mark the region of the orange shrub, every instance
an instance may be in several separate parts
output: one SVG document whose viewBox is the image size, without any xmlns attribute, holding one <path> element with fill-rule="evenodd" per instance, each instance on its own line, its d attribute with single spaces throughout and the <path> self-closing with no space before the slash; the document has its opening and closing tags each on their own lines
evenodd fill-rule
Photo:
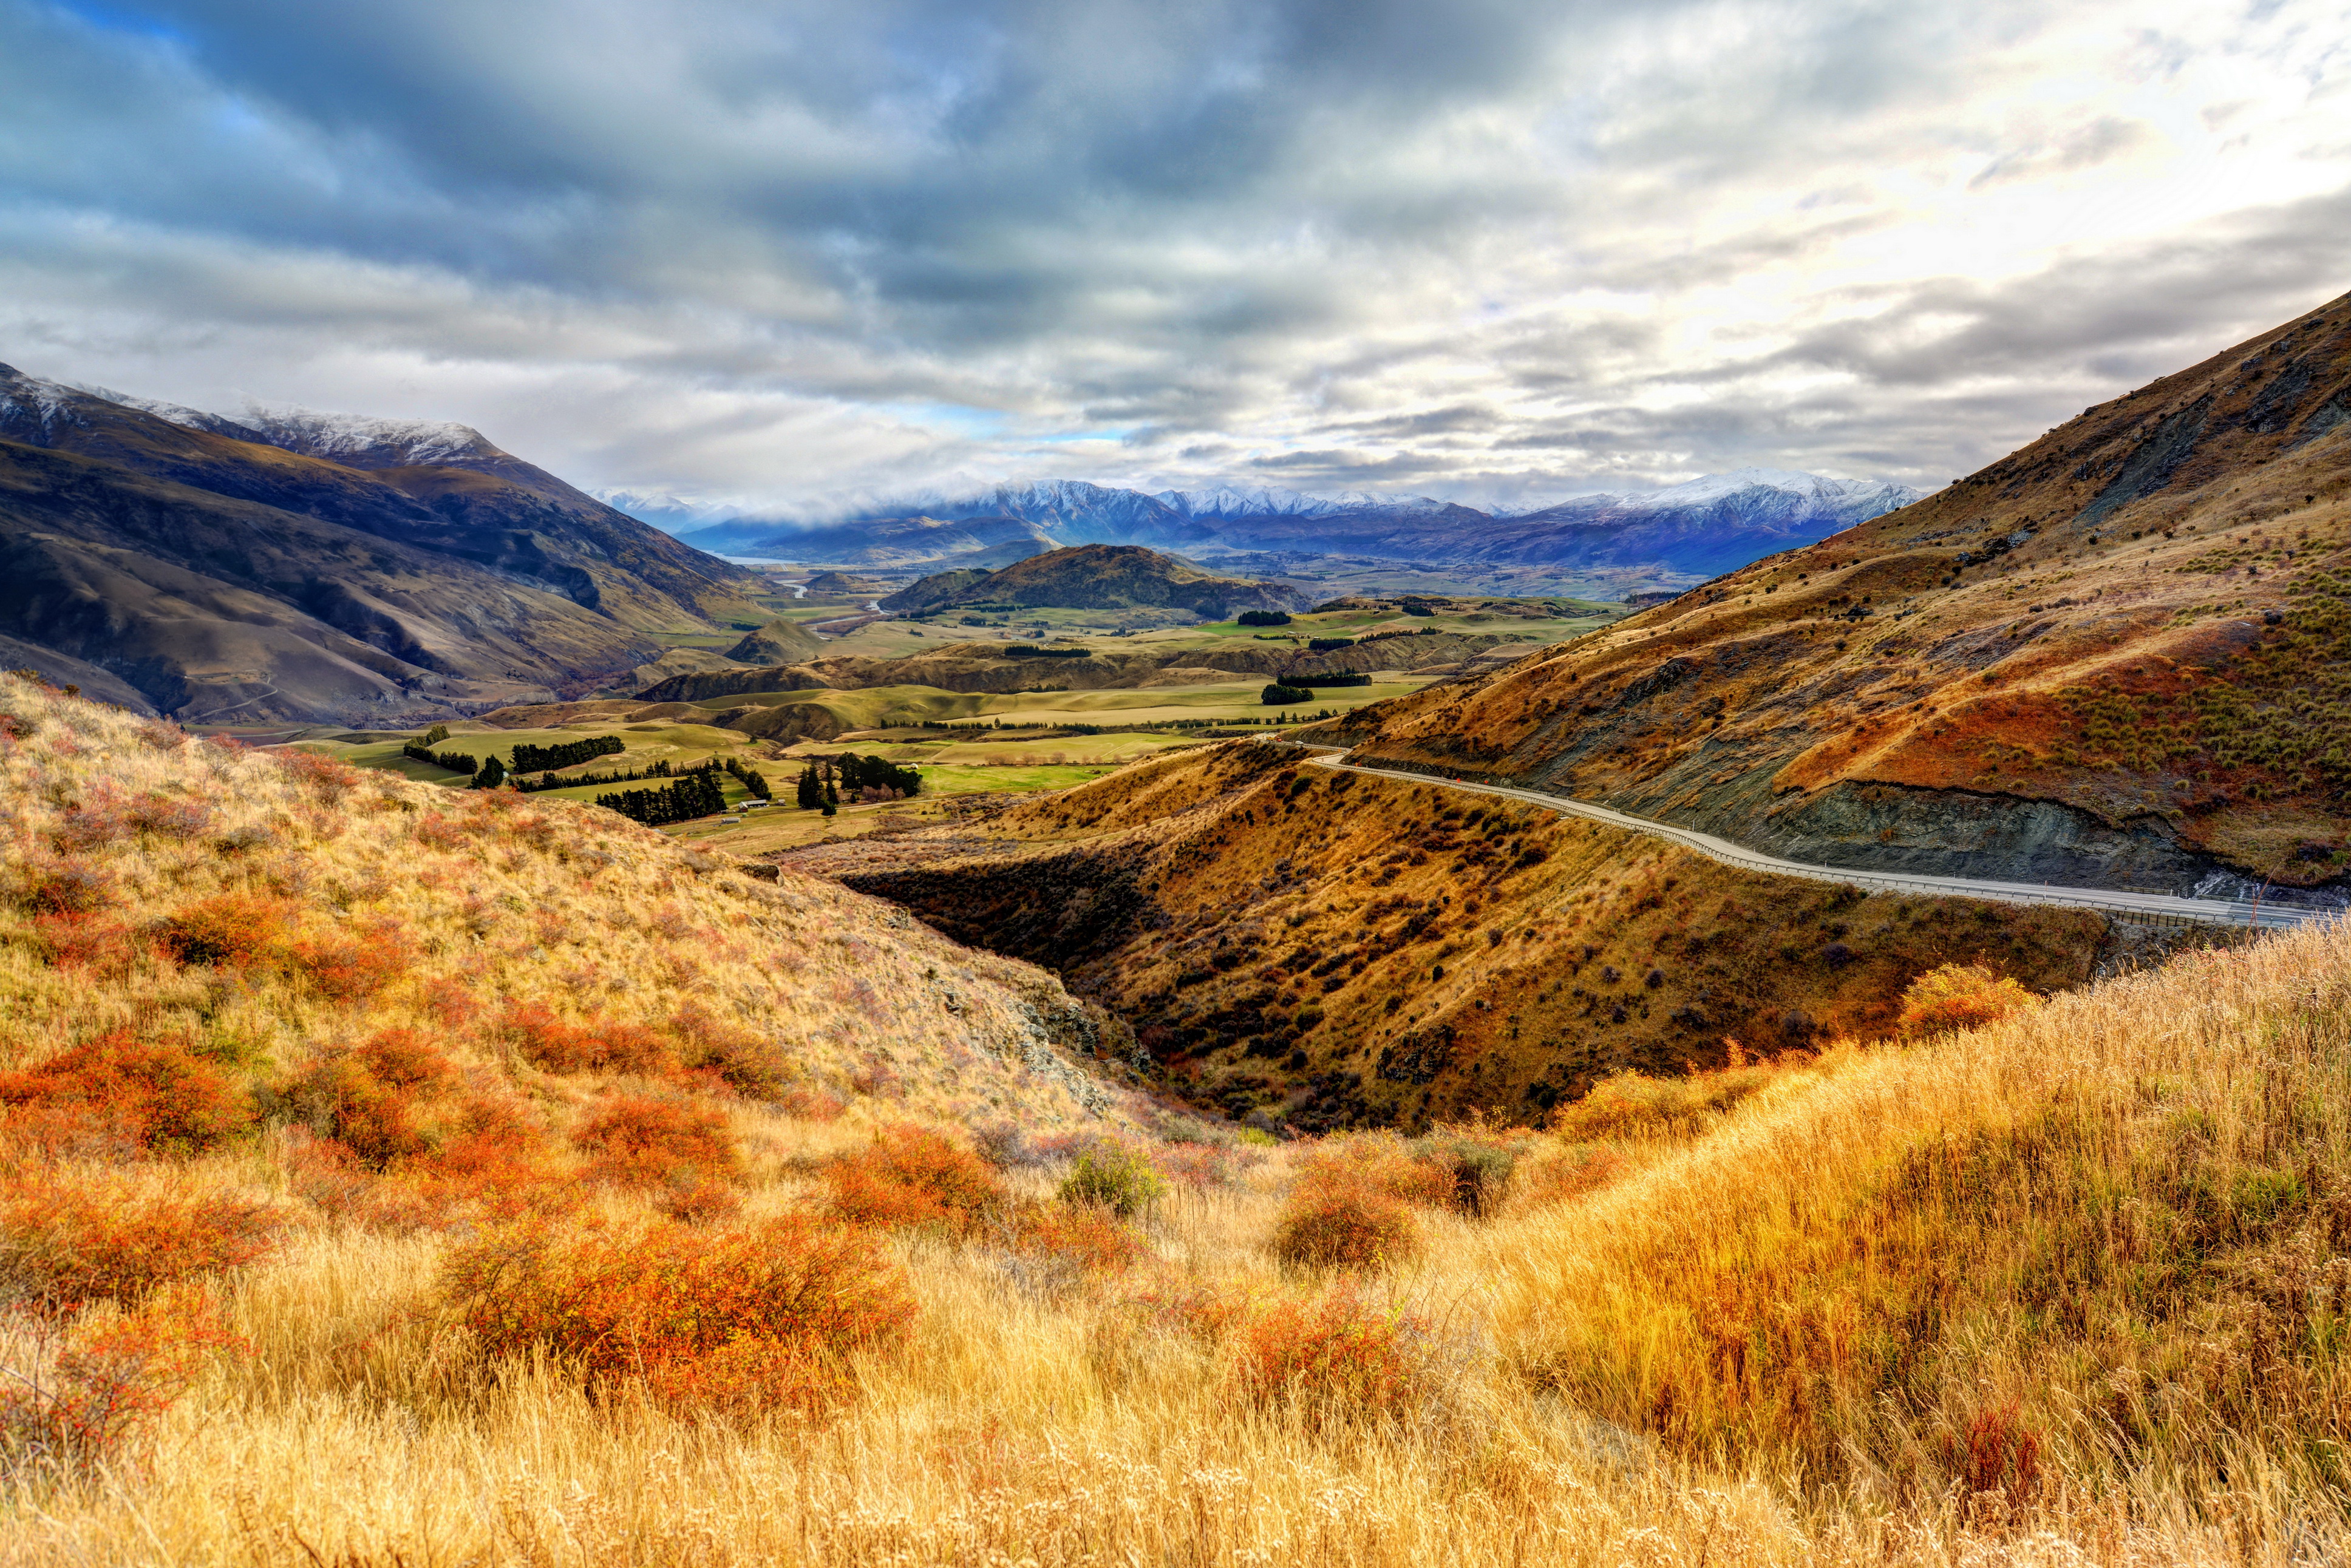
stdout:
<svg viewBox="0 0 2351 1568">
<path fill-rule="evenodd" d="M 2012 978 L 2000 976 L 1982 965 L 1945 965 L 1918 977 L 1903 994 L 1897 1026 L 1901 1037 L 1909 1040 L 1981 1027 L 2040 1005 L 2040 999 Z"/>
<path fill-rule="evenodd" d="M 1523 1163 L 1512 1204 L 1530 1208 L 1571 1200 L 1603 1187 L 1631 1170 L 1631 1160 L 1620 1150 L 1588 1145 L 1570 1145 Z"/>
<path fill-rule="evenodd" d="M 187 1392 L 210 1354 L 240 1344 L 224 1330 L 212 1297 L 198 1290 L 181 1290 L 153 1298 L 141 1307 L 97 1323 L 83 1322 L 63 1331 L 37 1320 L 12 1324 L 10 1359 L 35 1363 L 0 1385 L 0 1465 L 12 1478 L 47 1471 L 46 1479 L 84 1476 L 127 1457 L 157 1420 Z"/>
<path fill-rule="evenodd" d="M 731 1181 L 740 1177 L 740 1160 L 726 1115 L 713 1108 L 638 1095 L 614 1097 L 574 1134 L 574 1143 L 592 1155 L 591 1173 L 601 1179 L 624 1186 L 686 1186 L 710 1180 Z"/>
<path fill-rule="evenodd" d="M 748 1100 L 775 1100 L 785 1092 L 789 1075 L 784 1055 L 768 1038 L 716 1019 L 691 1003 L 680 1008 L 671 1021 L 670 1031 L 679 1043 L 679 1054 L 684 1068 L 714 1079 Z"/>
<path fill-rule="evenodd" d="M 528 1003 L 510 1007 L 496 1024 L 496 1032 L 530 1063 L 558 1074 L 606 1071 L 659 1074 L 674 1071 L 677 1064 L 670 1044 L 649 1029 L 598 1018 L 576 1024 L 559 1018 L 545 1004 Z"/>
<path fill-rule="evenodd" d="M 1349 1179 L 1302 1180 L 1293 1187 L 1279 1216 L 1268 1249 L 1280 1261 L 1299 1266 L 1371 1270 L 1408 1260 L 1420 1250 L 1419 1225 L 1405 1204 L 1364 1181 Z"/>
<path fill-rule="evenodd" d="M 1378 1134 L 1326 1139 L 1301 1159 L 1300 1184 L 1358 1185 L 1405 1202 L 1437 1207 L 1450 1206 L 1455 1196 L 1455 1179 L 1449 1169 L 1418 1156 L 1394 1134 Z"/>
<path fill-rule="evenodd" d="M 1035 1206 L 1023 1213 L 1017 1225 L 1015 1245 L 1021 1252 L 1058 1260 L 1086 1274 L 1118 1272 L 1144 1255 L 1144 1240 L 1107 1208 L 1058 1203 Z"/>
<path fill-rule="evenodd" d="M 573 1368 L 594 1395 L 604 1398 L 632 1384 L 669 1409 L 747 1413 L 773 1408 L 813 1416 L 846 1399 L 854 1392 L 843 1362 L 851 1351 L 901 1343 L 916 1308 L 901 1275 L 867 1235 L 792 1213 L 751 1226 L 710 1230 L 664 1220 L 634 1232 L 581 1231 L 545 1220 L 521 1226 L 458 1249 L 443 1267 L 439 1291 L 448 1310 L 495 1356 L 539 1349 Z"/>
<path fill-rule="evenodd" d="M 0 1186 L 0 1269 L 19 1297 L 45 1312 L 64 1312 L 100 1298 L 133 1304 L 159 1289 L 261 1260 L 274 1249 L 286 1217 L 277 1209 L 227 1195 L 184 1190 L 142 1191 L 120 1181 L 84 1186 L 46 1177 L 19 1177 Z"/>
<path fill-rule="evenodd" d="M 285 922 L 284 909 L 277 903 L 250 894 L 225 894 L 194 902 L 162 920 L 155 928 L 158 946 L 182 965 L 238 968 L 253 967 L 269 957 L 279 940 Z"/>
<path fill-rule="evenodd" d="M 0 1103 L 9 1108 L 6 1124 L 12 1132 L 31 1132 L 34 1141 L 54 1148 L 86 1140 L 133 1144 L 151 1151 L 183 1154 L 206 1150 L 246 1130 L 253 1118 L 246 1097 L 229 1078 L 178 1044 L 137 1042 L 127 1030 L 118 1029 L 27 1070 L 0 1073 Z"/>
<path fill-rule="evenodd" d="M 976 1154 L 958 1147 L 930 1129 L 902 1124 L 881 1130 L 868 1148 L 838 1158 L 824 1170 L 835 1212 L 852 1221 L 883 1226 L 940 1225 L 966 1235 L 1006 1209 L 1007 1197 L 999 1178 Z"/>
<path fill-rule="evenodd" d="M 101 867 L 68 861 L 46 862 L 33 860 L 16 868 L 18 898 L 38 915 L 87 915 L 112 904 L 117 896 L 112 874 Z"/>
<path fill-rule="evenodd" d="M 1243 1323 L 1235 1349 L 1234 1377 L 1242 1393 L 1259 1404 L 1295 1400 L 1311 1417 L 1390 1419 L 1406 1416 L 1426 1403 L 1433 1392 L 1426 1321 L 1397 1310 L 1384 1310 L 1366 1303 L 1353 1291 L 1337 1291 L 1311 1301 L 1280 1301 Z"/>
<path fill-rule="evenodd" d="M 455 1072 L 437 1049 L 407 1030 L 391 1030 L 350 1051 L 331 1053 L 315 1060 L 290 1085 L 287 1096 L 317 1134 L 341 1145 L 366 1165 L 380 1170 L 424 1154 L 434 1145 L 423 1099 L 450 1081 Z"/>
<path fill-rule="evenodd" d="M 331 1000 L 348 1003 L 371 998 L 404 976 L 413 956 L 410 946 L 396 932 L 379 926 L 366 932 L 362 940 L 318 939 L 297 942 L 292 948 L 293 967 L 312 988 Z"/>
<path fill-rule="evenodd" d="M 100 919 L 79 912 L 37 915 L 33 925 L 46 961 L 60 968 L 88 968 L 110 977 L 121 977 L 152 950 L 141 934 L 121 920 Z"/>
</svg>

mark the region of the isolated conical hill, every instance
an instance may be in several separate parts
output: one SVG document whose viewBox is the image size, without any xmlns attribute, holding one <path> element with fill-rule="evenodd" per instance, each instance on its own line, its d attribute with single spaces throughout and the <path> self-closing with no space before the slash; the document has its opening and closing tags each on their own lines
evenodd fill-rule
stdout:
<svg viewBox="0 0 2351 1568">
<path fill-rule="evenodd" d="M 1439 687 L 1357 711 L 1340 732 L 1364 757 L 1527 779 L 1823 862 L 2179 891 L 2251 883 L 2337 884 L 2351 863 L 2351 297 L 2085 413 L 1961 483 L 1814 546 L 1768 559 L 1639 616 L 1468 685 Z"/>
<path fill-rule="evenodd" d="M 653 1084 L 664 1094 L 751 1110 L 782 1104 L 811 1115 L 1015 1115 L 1034 1125 L 1088 1120 L 1110 1103 L 1063 1048 L 1101 1038 L 1055 979 L 1025 965 L 963 949 L 887 905 L 796 874 L 766 883 L 599 808 L 496 791 L 449 791 L 302 755 L 228 747 L 0 674 L 0 1014 L 11 1020 L 0 1069 L 21 1069 L 115 1033 L 226 1064 L 264 1109 L 313 1062 L 402 1029 L 536 1103 L 555 1121 L 614 1081 Z"/>
</svg>

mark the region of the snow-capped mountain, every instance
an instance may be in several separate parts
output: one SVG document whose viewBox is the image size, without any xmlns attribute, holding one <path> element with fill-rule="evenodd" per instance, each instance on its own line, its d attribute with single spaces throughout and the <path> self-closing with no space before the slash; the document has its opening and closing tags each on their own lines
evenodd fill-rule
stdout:
<svg viewBox="0 0 2351 1568">
<path fill-rule="evenodd" d="M 1710 575 L 1782 549 L 1816 539 L 1919 498 L 1908 486 L 1766 468 L 1746 468 L 1649 492 L 1580 496 L 1530 511 L 1497 514 L 1428 497 L 1315 496 L 1283 488 L 1228 486 L 1148 494 L 1075 480 L 1050 480 L 954 495 L 919 494 L 818 525 L 741 518 L 684 534 L 688 542 L 716 553 L 880 566 L 921 560 L 944 566 L 997 564 L 1009 552 L 1089 543 L 1141 544 L 1166 549 L 1218 552 L 1271 550 L 1429 563 L 1506 562 L 1562 567 L 1653 568 L 1663 573 Z"/>
</svg>

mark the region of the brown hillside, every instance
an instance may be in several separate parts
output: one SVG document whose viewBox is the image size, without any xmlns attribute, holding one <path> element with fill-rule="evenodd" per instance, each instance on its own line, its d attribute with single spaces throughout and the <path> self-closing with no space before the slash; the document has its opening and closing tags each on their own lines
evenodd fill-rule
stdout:
<svg viewBox="0 0 2351 1568">
<path fill-rule="evenodd" d="M 1166 607 L 1188 610 L 1207 619 L 1218 620 L 1248 609 L 1294 609 L 1303 601 L 1296 591 L 1279 585 L 1207 573 L 1176 557 L 1136 546 L 1092 544 L 1052 550 L 1025 559 L 926 600 L 925 608 L 938 610 L 983 605 L 1108 610 Z"/>
<path fill-rule="evenodd" d="M 1360 710 L 1340 730 L 1364 758 L 1507 777 L 1708 829 L 1782 853 L 1818 862 L 2181 891 L 2231 879 L 2338 886 L 2351 858 L 2351 296 L 2085 414 L 1921 503 L 1733 574 L 1655 610 L 1474 683 L 1430 690 Z"/>
<path fill-rule="evenodd" d="M 1106 1108 L 1105 1093 L 1061 1049 L 1102 1036 L 1048 975 L 952 946 L 887 907 L 807 876 L 767 883 L 595 807 L 501 791 L 448 791 L 305 756 L 225 747 L 0 674 L 0 1011 L 10 1022 L 0 1068 L 16 1070 L 114 1031 L 214 1062 L 261 1102 L 385 1030 L 413 1030 L 501 1094 L 527 1100 L 534 1138 L 554 1138 L 604 1095 L 632 1087 L 716 1104 L 748 1118 L 785 1102 L 870 1118 L 918 1110 L 965 1116 L 993 1107 L 1061 1119 Z"/>
<path fill-rule="evenodd" d="M 907 905 L 956 938 L 1056 967 L 1071 987 L 1130 1019 L 1180 1092 L 1238 1117 L 1255 1111 L 1305 1130 L 1459 1119 L 1479 1107 L 1508 1122 L 1538 1117 L 1616 1070 L 1677 1073 L 1741 1052 L 1766 1055 L 1887 1030 L 1899 992 L 1922 971 L 1947 962 L 1985 961 L 2043 991 L 2075 986 L 2090 974 L 2109 931 L 2098 915 L 1970 901 L 1889 896 L 1743 873 L 1623 831 L 1405 783 L 1315 769 L 1289 747 L 1238 741 L 1150 763 L 990 818 L 978 842 L 955 828 L 789 856 L 789 861 Z"/>
</svg>

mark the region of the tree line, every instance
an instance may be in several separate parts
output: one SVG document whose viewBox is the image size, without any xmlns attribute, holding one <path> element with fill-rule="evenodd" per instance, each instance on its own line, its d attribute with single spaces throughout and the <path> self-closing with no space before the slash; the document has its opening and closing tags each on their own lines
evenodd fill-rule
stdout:
<svg viewBox="0 0 2351 1568">
<path fill-rule="evenodd" d="M 796 783 L 796 804 L 801 810 L 817 810 L 829 817 L 836 812 L 845 790 L 854 801 L 913 798 L 921 791 L 922 779 L 918 768 L 897 766 L 879 757 L 844 753 L 837 757 L 810 758 Z"/>
</svg>

